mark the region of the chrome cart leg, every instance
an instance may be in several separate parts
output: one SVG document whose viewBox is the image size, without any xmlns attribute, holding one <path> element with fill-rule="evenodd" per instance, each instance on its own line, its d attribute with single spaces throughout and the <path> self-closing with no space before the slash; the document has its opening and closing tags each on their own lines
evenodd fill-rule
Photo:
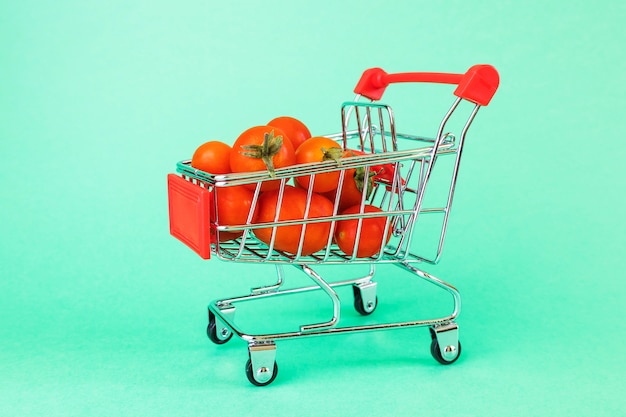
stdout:
<svg viewBox="0 0 626 417">
<path fill-rule="evenodd" d="M 339 321 L 340 315 L 340 301 L 337 294 L 328 283 L 324 280 L 314 271 L 306 265 L 300 265 L 301 269 L 331 298 L 333 305 L 333 318 L 327 322 L 301 326 L 300 329 L 302 333 L 306 332 L 334 328 Z"/>
<path fill-rule="evenodd" d="M 461 304 L 461 298 L 457 289 L 453 286 L 437 278 L 432 275 L 413 266 L 405 262 L 396 265 L 412 272 L 423 279 L 447 291 L 452 295 L 454 304 L 452 313 L 448 316 L 437 320 L 437 322 L 430 325 L 431 336 L 432 340 L 431 345 L 431 354 L 439 363 L 447 365 L 456 361 L 459 357 L 461 353 L 461 346 L 458 336 L 458 326 L 454 321 L 460 312 Z"/>
<path fill-rule="evenodd" d="M 231 321 L 232 322 L 234 320 L 235 308 L 232 304 L 224 304 L 217 307 L 221 315 L 226 319 L 224 320 L 213 312 L 210 305 L 208 311 L 209 323 L 207 329 L 207 335 L 211 341 L 217 344 L 223 344 L 227 342 L 231 339 L 233 334 L 231 330 L 227 325 L 226 320 Z"/>
<path fill-rule="evenodd" d="M 283 269 L 281 265 L 276 265 L 277 281 L 275 284 L 260 287 L 252 288 L 251 290 L 251 294 L 263 294 L 272 292 L 276 292 L 283 284 L 284 280 L 284 274 Z"/>
<path fill-rule="evenodd" d="M 456 323 L 451 322 L 446 324 L 436 325 L 430 328 L 432 340 L 431 345 L 431 355 L 440 363 L 446 365 L 453 363 L 458 359 L 461 353 L 461 345 L 458 338 L 458 327 Z"/>
<path fill-rule="evenodd" d="M 275 342 L 267 341 L 265 342 L 251 342 L 248 347 L 249 353 L 249 358 L 246 364 L 246 376 L 251 383 L 257 386 L 262 386 L 269 385 L 277 377 L 278 369 L 275 359 L 276 355 L 276 347 Z"/>
</svg>

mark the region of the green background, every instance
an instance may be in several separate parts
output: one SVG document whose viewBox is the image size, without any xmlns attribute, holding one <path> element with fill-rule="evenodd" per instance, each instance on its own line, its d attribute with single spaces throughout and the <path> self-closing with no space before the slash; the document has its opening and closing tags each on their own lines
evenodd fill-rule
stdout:
<svg viewBox="0 0 626 417">
<path fill-rule="evenodd" d="M 624 2 L 404 1 L 213 2 L 201 1 L 2 1 L 0 4 L 0 416 L 273 415 L 623 416 L 625 326 L 623 301 L 625 286 L 624 157 Z M 490 106 L 481 110 L 469 133 L 442 263 L 427 270 L 460 288 L 464 305 L 459 321 L 464 354 L 454 366 L 442 367 L 430 357 L 428 330 L 414 329 L 292 340 L 278 344 L 279 377 L 270 387 L 254 388 L 242 372 L 248 351 L 241 339 L 216 347 L 205 336 L 207 302 L 218 297 L 240 294 L 274 279 L 273 267 L 204 261 L 168 234 L 166 176 L 201 143 L 212 138 L 231 142 L 244 129 L 285 113 L 301 118 L 318 135 L 338 131 L 340 103 L 353 98 L 352 90 L 364 68 L 379 66 L 390 72 L 417 71 L 463 72 L 475 63 L 492 63 L 500 72 L 501 86 Z M 379 308 L 368 320 L 395 320 L 448 310 L 449 300 L 388 268 L 379 268 Z M 408 86 L 397 90 L 398 125 L 417 119 L 421 134 L 433 135 L 442 112 L 434 103 L 453 101 L 450 87 Z M 326 316 L 325 304 L 312 294 L 250 311 L 259 326 L 282 325 L 298 314 Z M 358 321 L 347 292 L 346 318 Z"/>
</svg>

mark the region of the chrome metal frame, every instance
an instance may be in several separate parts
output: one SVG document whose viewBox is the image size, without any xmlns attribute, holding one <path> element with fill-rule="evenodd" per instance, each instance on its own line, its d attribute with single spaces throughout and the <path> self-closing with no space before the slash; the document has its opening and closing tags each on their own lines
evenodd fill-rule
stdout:
<svg viewBox="0 0 626 417">
<path fill-rule="evenodd" d="M 439 362 L 454 363 L 460 351 L 456 321 L 461 307 L 461 299 L 457 288 L 416 267 L 421 263 L 435 264 L 439 262 L 447 229 L 466 133 L 480 106 L 475 105 L 458 136 L 446 129 L 448 122 L 463 99 L 457 98 L 443 118 L 434 138 L 397 133 L 392 107 L 372 102 L 361 102 L 358 95 L 354 101 L 344 103 L 341 110 L 342 132 L 327 136 L 341 141 L 346 149 L 352 145 L 368 154 L 343 159 L 340 166 L 334 161 L 298 165 L 276 169 L 275 176 L 280 182 L 277 208 L 283 204 L 283 192 L 289 179 L 296 176 L 308 175 L 313 183 L 316 174 L 338 171 L 342 180 L 347 169 L 365 167 L 366 175 L 377 165 L 392 164 L 396 169 L 392 183 L 375 185 L 372 197 L 367 201 L 364 190 L 361 204 L 375 204 L 382 208 L 387 219 L 385 229 L 393 231 L 393 238 L 387 245 L 383 243 L 377 256 L 361 259 L 343 254 L 332 241 L 333 231 L 338 221 L 358 218 L 357 242 L 362 218 L 379 217 L 379 213 L 371 214 L 341 215 L 336 202 L 332 216 L 320 218 L 308 218 L 312 191 L 308 193 L 304 220 L 278 221 L 278 211 L 273 222 L 252 224 L 252 208 L 245 225 L 223 225 L 217 217 L 213 226 L 217 232 L 243 231 L 242 237 L 230 242 L 215 242 L 212 246 L 212 254 L 225 261 L 276 264 L 277 281 L 273 284 L 250 289 L 250 294 L 214 300 L 208 306 L 216 327 L 216 344 L 225 342 L 234 334 L 247 342 L 252 372 L 251 381 L 258 385 L 268 384 L 274 379 L 276 341 L 302 337 L 395 329 L 409 327 L 430 327 L 434 346 L 438 346 Z M 362 314 L 370 314 L 376 307 L 376 283 L 374 279 L 376 264 L 389 263 L 449 293 L 452 298 L 452 310 L 448 315 L 431 319 L 349 326 L 341 326 L 341 301 L 334 288 L 352 286 L 363 302 Z M 235 324 L 236 304 L 309 291 L 323 291 L 331 301 L 330 318 L 325 322 L 302 324 L 298 330 L 263 334 L 250 334 Z M 214 175 L 191 168 L 190 161 L 180 161 L 176 170 L 186 179 L 209 189 L 246 184 L 256 184 L 253 206 L 258 202 L 261 183 L 271 177 L 265 172 Z M 423 207 L 427 187 L 437 159 L 454 154 L 450 186 L 443 206 Z M 411 245 L 420 214 L 438 214 L 443 216 L 434 256 L 415 253 Z M 306 257 L 301 254 L 306 226 L 317 222 L 330 222 L 331 228 L 326 248 Z M 324 279 L 313 269 L 318 265 L 344 265 L 349 264 L 369 264 L 369 273 L 356 278 L 334 282 Z M 303 225 L 297 253 L 285 253 L 274 248 L 274 237 L 279 226 Z M 291 265 L 303 272 L 314 283 L 310 286 L 284 289 L 284 265 Z M 255 229 L 273 227 L 272 241 L 265 245 L 254 238 Z M 341 193 L 341 179 L 337 194 Z M 408 144 L 407 150 L 400 144 Z"/>
</svg>

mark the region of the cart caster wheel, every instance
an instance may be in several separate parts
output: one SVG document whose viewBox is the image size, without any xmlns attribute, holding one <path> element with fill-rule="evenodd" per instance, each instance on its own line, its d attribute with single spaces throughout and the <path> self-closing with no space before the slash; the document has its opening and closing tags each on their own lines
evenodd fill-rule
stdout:
<svg viewBox="0 0 626 417">
<path fill-rule="evenodd" d="M 222 327 L 218 328 L 215 315 L 209 310 L 209 323 L 207 329 L 207 335 L 212 342 L 216 344 L 223 344 L 229 341 L 232 337 L 233 333 L 226 327 Z"/>
<path fill-rule="evenodd" d="M 278 372 L 278 368 L 276 362 L 274 362 L 273 371 L 272 375 L 267 381 L 259 382 L 256 378 L 256 374 L 263 379 L 264 374 L 268 373 L 269 369 L 265 368 L 261 368 L 255 373 L 252 367 L 252 363 L 249 358 L 246 363 L 246 367 L 245 369 L 246 375 L 248 379 L 253 385 L 258 386 L 264 386 L 268 385 L 273 382 L 276 377 Z"/>
<path fill-rule="evenodd" d="M 460 357 L 461 353 L 461 345 L 460 341 L 457 342 L 458 348 L 455 356 L 451 359 L 447 359 L 443 357 L 440 348 L 439 344 L 435 336 L 431 343 L 431 354 L 437 362 L 443 365 L 448 365 L 453 363 Z M 448 347 L 452 350 L 456 350 L 452 346 Z"/>
<path fill-rule="evenodd" d="M 362 315 L 367 315 L 372 314 L 375 310 L 377 306 L 378 299 L 375 293 L 375 285 L 371 285 L 366 289 L 357 285 L 353 285 L 354 301 L 354 307 L 357 312 Z M 364 291 L 367 298 L 364 299 Z M 371 293 L 374 291 L 374 294 Z"/>
</svg>

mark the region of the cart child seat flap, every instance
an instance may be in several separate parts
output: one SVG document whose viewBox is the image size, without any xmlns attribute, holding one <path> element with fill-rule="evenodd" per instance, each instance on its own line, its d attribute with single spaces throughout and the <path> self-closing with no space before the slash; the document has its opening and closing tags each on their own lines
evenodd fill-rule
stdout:
<svg viewBox="0 0 626 417">
<path fill-rule="evenodd" d="M 211 191 L 187 180 L 175 174 L 168 174 L 168 198 L 170 229 L 170 234 L 184 243 L 204 259 L 210 259 L 210 244 L 211 240 L 210 227 Z"/>
</svg>

